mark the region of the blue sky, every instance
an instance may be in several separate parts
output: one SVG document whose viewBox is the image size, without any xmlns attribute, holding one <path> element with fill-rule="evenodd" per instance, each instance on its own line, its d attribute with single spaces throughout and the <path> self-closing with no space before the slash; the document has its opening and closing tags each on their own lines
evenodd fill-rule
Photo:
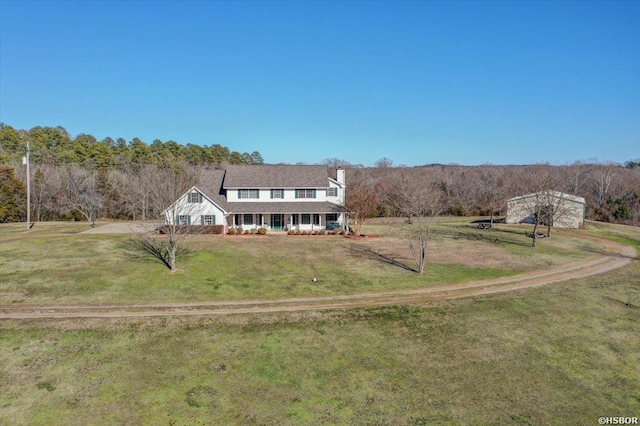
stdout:
<svg viewBox="0 0 640 426">
<path fill-rule="evenodd" d="M 139 138 L 148 143 L 156 139 L 208 145 L 218 143 L 240 152 L 260 150 L 266 162 L 316 163 L 332 156 L 368 166 L 384 156 L 408 166 L 432 163 L 493 164 L 565 163 L 583 159 L 622 162 L 640 157 L 640 2 L 636 1 L 343 1 L 271 2 L 183 1 L 26 1 L 0 0 L 0 121 L 17 128 L 63 125 L 73 136 L 82 132 L 103 137 Z"/>
</svg>

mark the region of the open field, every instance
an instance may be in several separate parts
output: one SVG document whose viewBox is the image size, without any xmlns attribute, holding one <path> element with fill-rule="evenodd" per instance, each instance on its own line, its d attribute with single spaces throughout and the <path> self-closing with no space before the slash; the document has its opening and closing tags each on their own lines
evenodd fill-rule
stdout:
<svg viewBox="0 0 640 426">
<path fill-rule="evenodd" d="M 640 302 L 640 262 L 636 258 L 623 267 L 600 275 L 534 289 L 441 302 L 429 302 L 345 310 L 220 316 L 110 319 L 0 320 L 0 424 L 394 424 L 596 424 L 600 416 L 636 416 L 640 415 Z M 261 286 L 268 286 L 269 262 L 286 263 L 277 256 L 267 257 L 269 246 L 284 250 L 294 244 L 289 254 L 301 259 L 285 273 L 279 290 L 314 296 L 313 289 L 291 285 L 317 253 L 321 264 L 333 261 L 325 250 L 346 258 L 334 263 L 336 280 L 343 272 L 357 274 L 343 293 L 366 291 L 383 283 L 396 289 L 472 280 L 478 272 L 447 275 L 447 265 L 463 265 L 463 272 L 478 269 L 477 250 L 500 258 L 489 260 L 499 276 L 599 257 L 600 245 L 577 237 L 573 231 L 558 232 L 534 251 L 526 246 L 525 229 L 516 227 L 482 232 L 453 220 L 440 223 L 429 267 L 441 264 L 442 277 L 429 278 L 370 259 L 353 256 L 348 246 L 376 243 L 334 239 L 217 239 L 214 254 L 250 257 L 243 267 L 258 264 L 261 272 L 249 276 Z M 55 300 L 60 303 L 74 303 L 110 293 L 105 290 L 73 290 L 73 273 L 81 273 L 77 286 L 93 276 L 85 270 L 90 263 L 77 248 L 81 242 L 88 258 L 96 254 L 111 259 L 94 274 L 104 276 L 120 262 L 174 280 L 204 299 L 208 293 L 198 293 L 199 256 L 214 249 L 204 237 L 192 241 L 193 254 L 184 259 L 184 269 L 176 274 L 164 272 L 159 264 L 116 254 L 126 236 L 98 236 L 36 237 L 30 242 L 0 236 L 0 261 L 6 269 L 6 254 L 15 252 L 34 253 L 32 246 L 41 244 L 44 263 L 65 262 L 52 246 L 73 254 L 67 282 L 71 290 L 67 296 L 38 295 L 37 286 L 17 304 Z M 630 244 L 640 250 L 640 229 L 591 224 L 584 234 Z M 23 285 L 32 286 L 61 271 L 34 262 L 21 265 L 24 273 L 37 269 Z M 381 239 L 384 252 L 405 256 L 399 241 Z M 117 300 L 116 293 L 136 298 L 138 293 L 125 286 L 103 300 Z M 271 297 L 271 293 L 244 289 L 234 294 Z M 343 294 L 341 288 L 323 285 L 322 294 Z M 375 222 L 368 232 L 383 234 L 384 225 Z M 105 289 L 116 285 L 114 277 L 104 280 Z M 0 274 L 0 288 L 6 288 L 5 276 Z M 147 291 L 154 291 L 152 283 L 144 281 Z M 173 296 L 167 284 L 165 300 Z M 446 256 L 445 250 L 456 250 L 456 255 Z M 123 267 L 119 274 L 134 273 Z M 180 294 L 176 300 L 192 300 Z"/>
<path fill-rule="evenodd" d="M 442 303 L 297 314 L 266 314 L 246 316 L 121 320 L 3 321 L 0 325 L 0 424 L 369 424 L 595 424 L 601 415 L 637 415 L 640 411 L 640 308 L 625 306 L 627 284 L 637 283 L 640 269 L 637 261 L 606 276 L 515 293 Z"/>
<path fill-rule="evenodd" d="M 185 302 L 319 296 L 412 289 L 513 275 L 593 257 L 598 246 L 585 241 L 569 231 L 546 241 L 535 250 L 531 249 L 524 229 L 505 227 L 488 231 L 478 230 L 466 220 L 447 220 L 439 224 L 430 251 L 428 268 L 422 276 L 404 268 L 379 260 L 379 254 L 413 267 L 410 254 L 401 240 L 388 234 L 390 228 L 384 223 L 373 223 L 369 229 L 383 237 L 376 241 L 358 241 L 337 237 L 303 237 L 269 236 L 261 238 L 202 236 L 193 237 L 186 243 L 191 253 L 179 260 L 180 271 L 171 274 L 161 263 L 131 247 L 130 236 L 72 234 L 73 225 L 79 232 L 88 228 L 86 224 L 40 224 L 29 231 L 15 225 L 0 225 L 0 304 L 139 303 Z"/>
</svg>

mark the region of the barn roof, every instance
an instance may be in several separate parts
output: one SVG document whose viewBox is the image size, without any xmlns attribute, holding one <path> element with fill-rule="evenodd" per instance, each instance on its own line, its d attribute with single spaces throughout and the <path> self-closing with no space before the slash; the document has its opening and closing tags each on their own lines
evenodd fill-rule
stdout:
<svg viewBox="0 0 640 426">
<path fill-rule="evenodd" d="M 508 202 L 512 202 L 531 198 L 544 196 L 547 197 L 551 197 L 570 201 L 582 204 L 586 204 L 585 198 L 565 193 L 559 191 L 551 190 L 546 190 L 533 193 L 527 194 L 511 198 L 506 201 Z"/>
</svg>

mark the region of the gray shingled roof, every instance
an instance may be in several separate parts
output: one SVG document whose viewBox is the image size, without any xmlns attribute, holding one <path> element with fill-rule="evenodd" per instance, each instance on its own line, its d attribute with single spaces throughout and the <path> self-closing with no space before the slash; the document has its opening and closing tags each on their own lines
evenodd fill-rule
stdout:
<svg viewBox="0 0 640 426">
<path fill-rule="evenodd" d="M 219 206 L 225 210 L 228 211 L 226 199 L 222 185 L 225 174 L 225 170 L 207 170 L 203 171 L 196 187 L 206 196 L 216 203 Z"/>
<path fill-rule="evenodd" d="M 294 165 L 228 165 L 226 171 L 223 184 L 223 188 L 325 188 L 329 186 L 326 166 Z"/>
<path fill-rule="evenodd" d="M 205 195 L 228 213 L 340 213 L 348 212 L 343 206 L 328 202 L 231 202 L 227 201 L 223 184 L 227 181 L 230 169 L 243 169 L 266 168 L 262 170 L 245 173 L 249 170 L 241 170 L 245 175 L 258 176 L 269 174 L 276 177 L 271 181 L 260 184 L 251 184 L 246 187 L 279 187 L 283 188 L 292 187 L 300 188 L 311 187 L 324 187 L 328 186 L 327 174 L 325 166 L 229 166 L 226 170 L 204 170 L 196 187 Z M 313 183 L 311 178 L 303 178 L 302 176 L 307 173 L 317 179 L 322 176 L 323 185 L 309 185 Z M 291 185 L 285 185 L 285 179 L 277 180 L 284 176 L 287 180 L 294 176 L 297 180 Z M 237 175 L 242 174 L 235 171 Z"/>
<path fill-rule="evenodd" d="M 343 206 L 328 202 L 228 202 L 225 209 L 230 213 L 262 213 L 266 214 L 275 213 L 342 213 L 347 211 Z"/>
</svg>

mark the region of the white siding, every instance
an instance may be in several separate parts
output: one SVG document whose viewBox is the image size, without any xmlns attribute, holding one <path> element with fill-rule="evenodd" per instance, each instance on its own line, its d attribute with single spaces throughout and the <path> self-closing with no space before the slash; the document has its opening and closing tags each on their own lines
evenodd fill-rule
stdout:
<svg viewBox="0 0 640 426">
<path fill-rule="evenodd" d="M 211 215 L 215 216 L 215 224 L 225 224 L 225 219 L 224 212 L 211 202 L 206 197 L 202 196 L 202 202 L 194 203 L 189 203 L 188 200 L 188 193 L 187 193 L 168 209 L 165 212 L 165 217 L 166 223 L 175 223 L 175 216 L 187 215 L 191 217 L 190 223 L 193 225 L 197 225 L 201 223 L 201 216 L 206 215 Z M 198 191 L 189 191 L 193 193 Z"/>
<path fill-rule="evenodd" d="M 253 199 L 238 198 L 238 188 L 231 188 L 226 190 L 227 200 L 229 202 L 320 202 L 331 201 L 337 199 L 336 197 L 326 197 L 326 188 L 315 188 L 316 194 L 316 198 L 295 198 L 296 190 L 294 189 L 284 189 L 284 197 L 279 199 L 271 199 L 271 188 L 250 188 L 253 189 L 259 189 L 259 198 Z M 282 189 L 284 188 L 273 188 L 276 189 Z"/>
<path fill-rule="evenodd" d="M 329 187 L 332 188 L 336 188 L 337 192 L 337 196 L 327 196 L 326 199 L 328 201 L 337 204 L 344 204 L 344 188 L 341 187 L 337 184 L 331 181 Z"/>
</svg>

